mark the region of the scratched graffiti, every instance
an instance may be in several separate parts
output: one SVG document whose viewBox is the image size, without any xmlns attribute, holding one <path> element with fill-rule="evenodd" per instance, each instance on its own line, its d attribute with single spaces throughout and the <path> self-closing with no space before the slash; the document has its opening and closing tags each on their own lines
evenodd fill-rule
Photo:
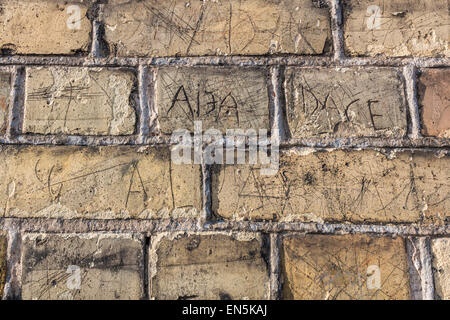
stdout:
<svg viewBox="0 0 450 320">
<path fill-rule="evenodd" d="M 26 234 L 23 241 L 24 255 L 22 294 L 23 300 L 55 300 L 108 299 L 140 299 L 142 292 L 142 248 L 139 241 L 126 236 L 104 236 L 100 239 L 90 236 Z"/>
<path fill-rule="evenodd" d="M 310 69 L 290 68 L 286 71 L 285 86 L 287 105 L 287 115 L 290 133 L 293 138 L 320 136 L 362 137 L 373 136 L 405 136 L 407 128 L 406 103 L 403 93 L 404 87 L 400 76 L 395 70 L 376 69 L 356 70 Z"/>
<path fill-rule="evenodd" d="M 33 217 L 98 218 L 105 219 L 134 217 L 146 219 L 159 218 L 196 217 L 201 208 L 200 191 L 200 169 L 198 165 L 171 165 L 169 148 L 158 148 L 147 151 L 138 152 L 136 147 L 113 147 L 115 148 L 37 147 L 24 148 L 15 151 L 10 148 L 5 148 L 0 152 L 1 166 L 0 200 L 2 204 L 0 211 L 2 216 L 17 217 Z"/>
<path fill-rule="evenodd" d="M 194 126 L 194 121 L 202 121 L 203 131 L 209 127 L 217 129 L 225 133 L 227 129 L 237 128 L 242 129 L 270 129 L 268 89 L 266 79 L 267 75 L 265 71 L 260 69 L 214 68 L 196 67 L 198 68 L 161 68 L 158 72 L 157 103 L 160 129 L 164 134 L 169 134 L 178 129 L 186 129 L 193 132 Z"/>
<path fill-rule="evenodd" d="M 275 220 L 288 221 L 293 220 L 313 222 L 336 221 L 369 222 L 412 222 L 443 223 L 449 219 L 450 192 L 448 192 L 449 164 L 448 159 L 419 153 L 399 153 L 391 160 L 385 156 L 374 151 L 345 152 L 340 151 L 297 155 L 293 154 L 280 156 L 280 168 L 276 176 L 260 176 L 257 166 L 245 165 L 231 166 L 227 165 L 215 166 L 212 174 L 213 194 L 213 210 L 222 217 L 228 219 Z"/>
<path fill-rule="evenodd" d="M 289 0 L 273 1 L 259 0 L 245 1 L 235 0 L 213 1 L 196 1 L 174 0 L 164 1 L 146 0 L 142 1 L 112 2 L 106 6 L 104 15 L 106 40 L 110 43 L 113 51 L 120 55 L 149 55 L 160 56 L 183 55 L 260 54 L 283 52 L 306 54 L 321 54 L 329 50 L 330 28 L 328 9 L 325 4 L 309 0 Z"/>
<path fill-rule="evenodd" d="M 348 55 L 371 55 L 384 54 L 390 56 L 450 56 L 448 25 L 450 20 L 447 0 L 435 0 L 431 1 L 413 0 L 344 0 L 344 22 L 345 50 Z"/>
<path fill-rule="evenodd" d="M 283 295 L 286 299 L 355 300 L 361 299 L 368 300 L 392 299 L 397 300 L 410 298 L 408 264 L 404 240 L 400 238 L 374 237 L 363 235 L 340 236 L 330 235 L 308 235 L 301 237 L 286 237 L 283 241 L 281 253 L 283 261 L 283 270 L 285 282 Z"/>
<path fill-rule="evenodd" d="M 104 69 L 70 68 L 31 68 L 27 69 L 25 107 L 23 129 L 26 133 L 55 134 L 112 135 L 134 134 L 136 118 L 135 111 L 135 89 L 136 77 L 131 71 Z"/>
</svg>

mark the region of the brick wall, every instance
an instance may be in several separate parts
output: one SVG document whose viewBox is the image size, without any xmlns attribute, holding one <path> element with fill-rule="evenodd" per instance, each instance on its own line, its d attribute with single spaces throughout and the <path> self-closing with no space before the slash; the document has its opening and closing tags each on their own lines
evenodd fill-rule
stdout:
<svg viewBox="0 0 450 320">
<path fill-rule="evenodd" d="M 450 299 L 450 137 L 448 1 L 366 0 L 168 0 L 87 0 L 0 0 L 0 297 L 9 299 Z M 172 134 L 180 128 L 194 132 L 196 121 L 201 121 L 203 132 L 213 129 L 222 134 L 228 129 L 268 129 L 272 144 L 280 142 L 279 167 L 274 175 L 261 174 L 261 163 L 207 164 L 205 160 L 176 164 L 171 157 Z M 199 142 L 206 154 L 207 142 Z M 251 142 L 244 143 L 250 153 Z"/>
</svg>

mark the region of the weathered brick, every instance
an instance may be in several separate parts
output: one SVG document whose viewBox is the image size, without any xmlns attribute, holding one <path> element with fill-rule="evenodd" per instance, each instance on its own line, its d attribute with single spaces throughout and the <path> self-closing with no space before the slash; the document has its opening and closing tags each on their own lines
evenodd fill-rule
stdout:
<svg viewBox="0 0 450 320">
<path fill-rule="evenodd" d="M 450 300 L 450 238 L 433 239 L 431 247 L 433 256 L 433 266 L 435 287 L 435 291 L 437 298 L 445 300 Z"/>
<path fill-rule="evenodd" d="M 347 235 L 343 236 L 329 235 L 306 235 L 304 236 L 290 236 L 283 239 L 281 253 L 283 277 L 284 281 L 283 294 L 284 299 L 345 300 L 398 300 L 410 298 L 410 289 L 407 257 L 404 239 L 361 235 Z"/>
<path fill-rule="evenodd" d="M 205 233 L 207 234 L 184 234 L 160 235 L 158 239 L 152 237 L 152 247 L 150 255 L 151 285 L 152 296 L 157 299 L 267 299 L 268 285 L 268 276 L 267 265 L 264 259 L 266 248 L 260 235 L 247 233 L 234 235 Z"/>
<path fill-rule="evenodd" d="M 287 113 L 290 135 L 294 138 L 317 136 L 357 137 L 370 136 L 404 136 L 407 130 L 406 113 L 406 107 L 403 82 L 398 70 L 381 68 L 356 69 L 290 68 L 286 71 L 285 80 L 285 87 L 287 103 Z"/>
<path fill-rule="evenodd" d="M 196 218 L 201 209 L 201 173 L 198 165 L 176 165 L 171 163 L 169 148 L 140 148 L 128 146 L 105 147 L 37 146 L 23 147 L 3 146 L 0 152 L 0 201 L 4 204 L 0 210 L 0 216 L 19 217 L 99 218 L 103 219 L 122 218 Z"/>
<path fill-rule="evenodd" d="M 6 234 L 2 232 L 0 232 L 0 299 L 2 299 L 4 287 L 5 286 L 7 270 L 7 241 Z"/>
<path fill-rule="evenodd" d="M 422 125 L 422 134 L 428 136 L 434 136 L 446 138 L 450 138 L 450 69 L 427 69 L 419 76 L 418 83 L 418 91 Z"/>
<path fill-rule="evenodd" d="M 346 151 L 318 152 L 310 154 L 293 153 L 280 156 L 280 167 L 276 175 L 261 175 L 258 165 L 217 165 L 213 167 L 212 180 L 212 198 L 213 210 L 220 216 L 227 219 L 274 220 L 288 221 L 292 220 L 322 222 L 350 221 L 355 222 L 403 222 L 444 223 L 449 216 L 448 182 L 450 171 L 450 157 L 439 157 L 423 152 L 399 152 L 391 159 L 377 151 Z"/>
<path fill-rule="evenodd" d="M 168 135 L 177 129 L 187 129 L 192 132 L 194 128 L 193 121 L 202 121 L 202 129 L 215 128 L 225 133 L 227 129 L 270 129 L 268 86 L 266 81 L 267 73 L 264 69 L 246 68 L 211 68 L 207 67 L 183 68 L 170 67 L 158 69 L 157 84 L 157 96 L 158 116 L 161 132 Z"/>
<path fill-rule="evenodd" d="M 9 104 L 9 99 L 11 87 L 11 77 L 9 73 L 5 72 L 0 72 L 0 134 L 4 134 L 6 129 L 8 116 Z"/>
<path fill-rule="evenodd" d="M 345 50 L 348 55 L 354 56 L 358 55 L 371 56 L 382 54 L 388 56 L 449 56 L 449 33 L 448 28 L 449 22 L 448 0 L 423 1 L 419 0 L 393 0 L 389 1 L 379 0 L 343 0 L 344 10 L 344 28 Z"/>
<path fill-rule="evenodd" d="M 64 1 L 54 0 L 38 1 L 40 0 L 11 0 L 0 3 L 0 51 L 7 53 L 11 52 L 21 54 L 72 54 L 82 51 L 87 51 L 90 45 L 91 23 L 87 16 L 88 6 L 89 1 L 77 0 Z"/>
<path fill-rule="evenodd" d="M 22 299 L 27 300 L 75 300 L 110 299 L 135 300 L 143 297 L 143 249 L 142 242 L 132 235 L 124 234 L 63 234 L 59 235 L 43 234 L 27 234 L 23 236 L 22 269 Z"/>
<path fill-rule="evenodd" d="M 255 0 L 245 1 L 235 0 L 213 1 L 196 1 L 174 0 L 166 1 L 148 0 L 140 1 L 110 0 L 105 9 L 104 19 L 106 26 L 106 39 L 117 54 L 121 56 L 166 56 L 181 55 L 185 56 L 202 55 L 218 55 L 237 54 L 256 55 L 272 53 L 320 54 L 328 51 L 331 37 L 329 11 L 324 1 L 298 0 Z"/>
<path fill-rule="evenodd" d="M 123 69 L 53 67 L 45 68 L 40 67 L 36 68 L 28 68 L 26 74 L 26 92 L 23 131 L 27 133 L 50 134 L 110 135 L 126 135 L 135 133 L 136 117 L 136 94 L 137 82 L 135 74 L 131 70 Z"/>
</svg>

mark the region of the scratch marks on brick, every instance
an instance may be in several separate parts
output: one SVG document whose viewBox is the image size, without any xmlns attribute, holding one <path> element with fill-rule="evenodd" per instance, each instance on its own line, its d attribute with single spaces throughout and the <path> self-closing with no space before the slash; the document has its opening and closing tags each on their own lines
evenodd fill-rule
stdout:
<svg viewBox="0 0 450 320">
<path fill-rule="evenodd" d="M 214 212 L 226 219 L 253 220 L 307 221 L 320 223 L 337 221 L 368 222 L 416 222 L 442 224 L 448 219 L 448 203 L 450 199 L 448 191 L 448 157 L 439 158 L 419 152 L 415 153 L 405 152 L 396 154 L 392 159 L 373 151 L 355 151 L 351 152 L 334 151 L 300 155 L 281 156 L 280 169 L 275 176 L 261 176 L 257 166 L 247 165 L 230 165 L 214 166 L 212 175 L 213 191 L 212 195 Z"/>
<path fill-rule="evenodd" d="M 51 67 L 49 68 L 27 68 L 25 109 L 24 114 L 24 132 L 29 133 L 47 134 L 124 135 L 135 133 L 136 117 L 136 98 L 137 81 L 133 72 L 117 69 L 57 68 Z"/>
<path fill-rule="evenodd" d="M 407 121 L 406 117 L 407 111 L 406 101 L 404 95 L 404 85 L 399 72 L 392 69 L 331 69 L 309 68 L 287 68 L 284 85 L 287 99 L 287 116 L 291 137 L 296 138 L 318 136 L 353 137 L 388 136 L 401 137 L 406 134 Z"/>
<path fill-rule="evenodd" d="M 366 56 L 374 56 L 380 54 L 388 56 L 437 56 L 450 57 L 448 26 L 450 17 L 448 11 L 448 4 L 447 0 L 420 1 L 398 0 L 394 1 L 374 0 L 344 0 L 344 33 L 346 54 L 353 56 L 361 55 Z"/>
<path fill-rule="evenodd" d="M 178 0 L 164 1 L 147 0 L 126 2 L 112 1 L 105 7 L 104 21 L 106 26 L 106 39 L 111 43 L 112 51 L 121 56 L 137 55 L 141 56 L 208 55 L 287 53 L 310 54 L 322 54 L 329 50 L 331 35 L 328 9 L 325 4 L 317 6 L 311 0 L 285 0 L 274 2 L 262 0 L 242 1 L 235 0 L 217 1 L 185 1 Z"/>
</svg>

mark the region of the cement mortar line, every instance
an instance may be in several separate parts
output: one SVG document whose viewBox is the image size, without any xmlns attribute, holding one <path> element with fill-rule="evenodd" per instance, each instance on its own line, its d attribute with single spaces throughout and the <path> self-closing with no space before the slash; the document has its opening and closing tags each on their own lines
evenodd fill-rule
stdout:
<svg viewBox="0 0 450 320">
<path fill-rule="evenodd" d="M 281 245 L 280 236 L 273 232 L 270 236 L 270 262 L 269 260 L 270 271 L 269 300 L 279 300 L 281 297 L 282 282 L 281 271 L 281 265 L 280 250 Z"/>
<path fill-rule="evenodd" d="M 10 95 L 10 101 L 8 110 L 8 119 L 7 124 L 6 137 L 14 136 L 20 134 L 22 128 L 23 118 L 23 108 L 25 96 L 25 88 L 24 83 L 26 75 L 25 68 L 21 67 L 15 67 L 12 71 L 12 79 L 11 83 L 12 85 Z"/>
<path fill-rule="evenodd" d="M 46 218 L 8 218 L 2 217 L 0 221 L 0 230 L 17 230 L 24 232 L 60 233 L 116 232 L 121 233 L 141 233 L 149 236 L 163 232 L 174 232 L 178 231 L 191 232 L 223 231 L 242 232 L 281 233 L 287 232 L 333 234 L 352 234 L 356 233 L 401 236 L 425 236 L 446 237 L 450 236 L 450 224 L 440 226 L 434 225 L 406 224 L 367 224 L 333 223 L 291 222 L 263 222 L 241 221 L 223 221 L 201 224 L 198 219 L 170 220 L 112 219 L 108 220 L 92 219 L 68 219 Z"/>
<path fill-rule="evenodd" d="M 342 8 L 340 0 L 329 0 L 330 11 L 331 19 L 331 24 L 333 44 L 334 59 L 337 63 L 341 63 L 345 59 L 344 46 L 344 42 L 343 31 L 341 27 L 342 25 Z"/>
<path fill-rule="evenodd" d="M 151 241 L 150 238 L 146 237 L 143 246 L 143 261 L 144 259 L 143 266 L 143 299 L 145 300 L 149 300 L 150 298 L 150 272 L 149 268 L 150 260 L 149 254 Z"/>
<path fill-rule="evenodd" d="M 419 107 L 417 99 L 416 69 L 414 65 L 408 65 L 403 68 L 403 73 L 405 80 L 405 89 L 406 93 L 407 103 L 409 107 L 409 122 L 410 126 L 409 130 L 408 135 L 411 139 L 416 139 L 421 137 L 420 130 L 420 122 Z"/>
<path fill-rule="evenodd" d="M 429 238 L 425 237 L 421 237 L 413 238 L 411 237 L 406 239 L 406 245 L 408 257 L 408 263 L 410 279 L 411 297 L 414 300 L 434 300 L 434 286 L 431 254 L 429 244 Z"/>
<path fill-rule="evenodd" d="M 431 249 L 430 238 L 420 238 L 416 240 L 420 243 L 420 248 L 421 252 L 420 257 L 421 257 L 422 271 L 421 276 L 422 284 L 423 300 L 435 300 L 435 293 L 433 273 L 432 266 L 432 254 Z"/>
<path fill-rule="evenodd" d="M 450 139 L 429 137 L 421 137 L 416 139 L 384 137 L 360 138 L 334 138 L 328 137 L 318 138 L 304 138 L 288 139 L 280 142 L 280 148 L 286 150 L 298 148 L 319 149 L 377 149 L 382 148 L 405 149 L 430 149 L 430 151 L 439 151 L 448 152 L 450 148 Z M 0 137 L 0 145 L 38 145 L 61 146 L 82 146 L 87 147 L 110 146 L 120 146 L 124 145 L 148 147 L 169 147 L 173 145 L 169 136 L 140 137 L 139 135 L 123 136 L 89 136 L 67 135 L 28 135 L 8 136 Z M 245 146 L 248 147 L 248 141 Z M 226 142 L 223 143 L 225 148 Z"/>
<path fill-rule="evenodd" d="M 0 66 L 8 66 L 12 65 L 23 66 L 63 66 L 86 67 L 131 67 L 136 68 L 142 65 L 158 67 L 173 66 L 213 66 L 264 67 L 276 65 L 283 66 L 336 67 L 367 67 L 371 66 L 378 67 L 402 67 L 406 65 L 413 65 L 420 68 L 450 67 L 450 58 L 444 57 L 341 57 L 337 59 L 331 56 L 303 56 L 295 55 L 251 56 L 209 56 L 175 57 L 150 57 L 146 58 L 138 57 L 115 57 L 65 56 L 43 55 L 16 55 L 12 56 L 0 56 Z"/>
<path fill-rule="evenodd" d="M 138 79 L 139 102 L 137 107 L 138 121 L 138 131 L 137 143 L 142 143 L 149 134 L 150 112 L 148 93 L 148 67 L 140 65 L 138 73 L 139 81 Z"/>
<path fill-rule="evenodd" d="M 202 178 L 202 200 L 203 208 L 199 222 L 199 225 L 211 222 L 215 219 L 212 211 L 212 193 L 211 170 L 211 166 L 204 163 L 203 162 L 201 166 Z"/>
<path fill-rule="evenodd" d="M 91 37 L 91 50 L 89 54 L 89 57 L 94 58 L 99 57 L 101 49 L 100 48 L 100 31 L 103 26 L 100 15 L 100 10 L 101 5 L 96 5 L 96 6 L 94 10 L 98 11 L 96 16 L 92 22 Z"/>
<path fill-rule="evenodd" d="M 422 300 L 423 298 L 421 278 L 420 269 L 417 263 L 419 254 L 415 244 L 415 238 L 409 237 L 405 239 L 406 245 L 406 249 L 408 260 L 408 268 L 410 288 L 410 294 L 411 300 Z"/>
<path fill-rule="evenodd" d="M 21 300 L 22 270 L 22 265 L 21 261 L 22 251 L 22 238 L 19 230 L 13 227 L 7 231 L 9 231 L 7 236 L 8 240 L 7 249 L 7 276 L 4 289 L 3 296 L 2 300 Z"/>
<path fill-rule="evenodd" d="M 271 138 L 279 142 L 284 140 L 288 137 L 285 135 L 287 126 L 284 122 L 285 117 L 284 113 L 285 105 L 283 88 L 282 88 L 284 80 L 283 77 L 284 73 L 281 66 L 274 66 L 270 68 L 270 78 L 268 86 L 269 90 L 270 104 L 270 113 L 272 116 L 271 134 Z"/>
</svg>

